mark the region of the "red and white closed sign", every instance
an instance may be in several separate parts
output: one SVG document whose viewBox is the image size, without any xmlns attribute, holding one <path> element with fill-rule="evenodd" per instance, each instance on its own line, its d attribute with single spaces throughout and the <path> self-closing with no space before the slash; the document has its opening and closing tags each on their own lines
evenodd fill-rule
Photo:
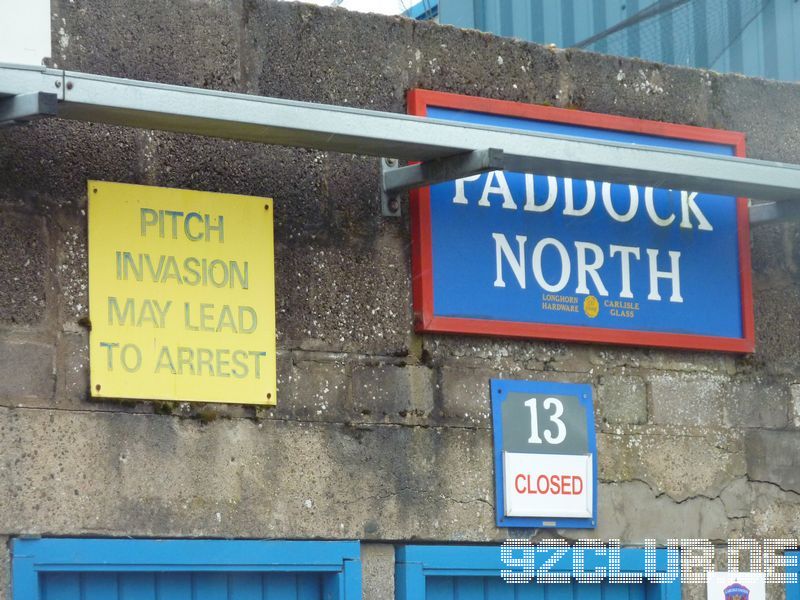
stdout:
<svg viewBox="0 0 800 600">
<path fill-rule="evenodd" d="M 549 454 L 532 454 L 505 452 L 503 456 L 505 477 L 505 515 L 513 517 L 560 517 L 591 518 L 593 501 L 593 468 L 591 455 L 580 456 Z"/>
</svg>

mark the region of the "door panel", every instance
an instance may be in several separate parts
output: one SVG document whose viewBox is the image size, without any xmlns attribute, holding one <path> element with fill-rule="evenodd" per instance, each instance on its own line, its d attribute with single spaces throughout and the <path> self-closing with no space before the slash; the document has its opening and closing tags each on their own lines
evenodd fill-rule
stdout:
<svg viewBox="0 0 800 600">
<path fill-rule="evenodd" d="M 633 584 L 582 584 L 575 582 L 567 584 L 508 584 L 498 577 L 465 576 L 453 577 L 428 576 L 426 580 L 427 600 L 646 600 L 646 586 Z"/>
<path fill-rule="evenodd" d="M 186 573 L 108 573 L 67 573 L 49 572 L 42 575 L 41 582 L 43 600 L 320 600 L 322 596 L 322 575 L 314 573 L 239 573 L 206 572 Z"/>
</svg>

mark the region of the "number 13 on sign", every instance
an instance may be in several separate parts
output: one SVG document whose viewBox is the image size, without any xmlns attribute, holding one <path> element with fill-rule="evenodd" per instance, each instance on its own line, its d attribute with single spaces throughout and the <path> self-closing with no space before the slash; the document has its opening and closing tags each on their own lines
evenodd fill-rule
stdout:
<svg viewBox="0 0 800 600">
<path fill-rule="evenodd" d="M 565 423 L 559 418 L 563 415 L 564 409 L 563 403 L 555 397 L 547 397 L 543 402 L 543 408 L 547 410 L 552 407 L 555 407 L 555 411 L 549 415 L 549 419 L 556 427 L 557 433 L 554 437 L 549 429 L 544 431 L 544 437 L 547 443 L 556 445 L 562 443 L 565 439 L 567 434 Z M 523 404 L 530 409 L 531 434 L 528 440 L 528 444 L 542 444 L 542 438 L 539 436 L 537 398 L 532 397 Z"/>
</svg>

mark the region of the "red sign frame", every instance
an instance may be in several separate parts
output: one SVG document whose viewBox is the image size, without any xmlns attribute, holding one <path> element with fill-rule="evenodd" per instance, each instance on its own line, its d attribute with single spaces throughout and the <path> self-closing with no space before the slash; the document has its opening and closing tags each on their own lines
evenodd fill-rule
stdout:
<svg viewBox="0 0 800 600">
<path fill-rule="evenodd" d="M 413 300 L 415 328 L 419 332 L 471 334 L 504 337 L 599 343 L 741 353 L 752 353 L 755 347 L 748 203 L 747 198 L 737 198 L 737 216 L 743 338 L 733 338 L 661 332 L 635 331 L 583 326 L 575 326 L 434 316 L 430 192 L 428 187 L 411 190 L 410 205 L 412 236 L 412 258 Z M 745 157 L 745 133 L 537 105 L 453 94 L 413 88 L 407 95 L 407 113 L 425 117 L 429 106 L 548 121 L 618 131 L 633 132 L 664 137 L 721 144 L 732 146 L 735 156 Z"/>
</svg>

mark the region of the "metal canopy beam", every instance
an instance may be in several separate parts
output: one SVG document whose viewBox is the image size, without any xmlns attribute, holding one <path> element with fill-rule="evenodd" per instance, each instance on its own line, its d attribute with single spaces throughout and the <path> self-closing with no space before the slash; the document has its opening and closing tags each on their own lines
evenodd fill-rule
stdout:
<svg viewBox="0 0 800 600">
<path fill-rule="evenodd" d="M 771 201 L 800 201 L 800 167 L 795 165 L 558 136 L 450 122 L 412 116 L 121 79 L 50 69 L 0 65 L 0 97 L 42 92 L 58 94 L 57 116 L 64 118 L 289 146 L 296 146 L 364 155 L 385 156 L 411 161 L 427 161 L 494 148 L 501 149 L 508 170 L 747 197 Z"/>
<path fill-rule="evenodd" d="M 26 122 L 32 119 L 48 116 L 57 115 L 57 95 L 53 93 L 33 92 L 0 98 L 0 127 L 7 125 Z"/>
</svg>

